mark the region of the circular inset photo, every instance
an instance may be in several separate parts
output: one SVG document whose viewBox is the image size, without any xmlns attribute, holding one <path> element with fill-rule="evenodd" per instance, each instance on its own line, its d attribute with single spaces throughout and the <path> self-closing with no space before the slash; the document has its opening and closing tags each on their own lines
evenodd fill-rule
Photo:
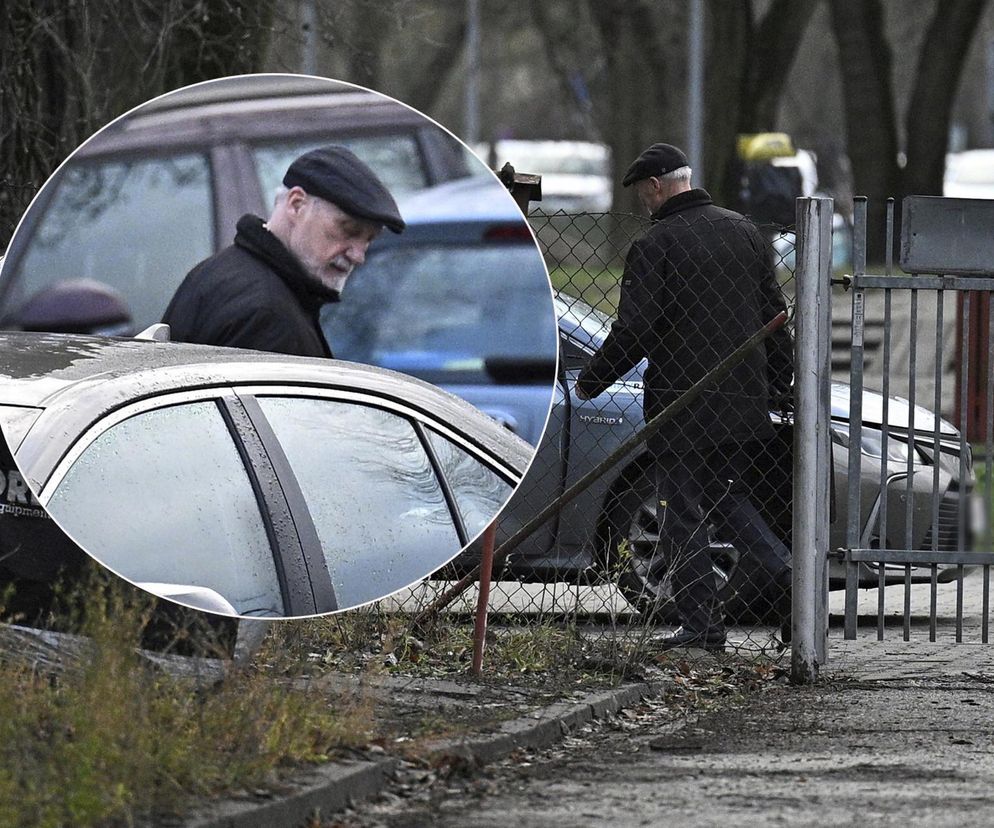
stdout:
<svg viewBox="0 0 994 828">
<path fill-rule="evenodd" d="M 351 84 L 303 76 L 255 75 L 204 82 L 155 99 L 116 120 L 83 144 L 44 186 L 20 222 L 0 271 L 0 422 L 15 463 L 0 497 L 0 520 L 30 522 L 0 563 L 18 584 L 65 571 L 52 533 L 30 529 L 52 520 L 65 536 L 65 562 L 75 544 L 131 583 L 187 606 L 231 616 L 266 618 L 300 617 L 348 609 L 386 596 L 424 578 L 457 557 L 494 519 L 529 466 L 549 413 L 556 375 L 557 322 L 543 258 L 512 192 L 450 132 L 398 101 Z"/>
</svg>

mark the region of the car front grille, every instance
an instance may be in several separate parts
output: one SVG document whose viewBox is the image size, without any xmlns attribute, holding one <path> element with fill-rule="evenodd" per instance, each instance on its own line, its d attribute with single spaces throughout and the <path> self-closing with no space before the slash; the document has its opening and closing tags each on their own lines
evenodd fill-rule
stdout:
<svg viewBox="0 0 994 828">
<path fill-rule="evenodd" d="M 950 487 L 940 500 L 938 510 L 938 521 L 931 526 L 925 536 L 920 548 L 926 551 L 933 550 L 933 540 L 937 537 L 936 550 L 942 552 L 954 552 L 959 550 L 959 537 L 960 509 L 962 504 L 963 508 L 964 536 L 967 547 L 969 547 L 971 540 L 970 518 L 968 506 L 968 491 L 966 499 L 956 487 Z"/>
</svg>

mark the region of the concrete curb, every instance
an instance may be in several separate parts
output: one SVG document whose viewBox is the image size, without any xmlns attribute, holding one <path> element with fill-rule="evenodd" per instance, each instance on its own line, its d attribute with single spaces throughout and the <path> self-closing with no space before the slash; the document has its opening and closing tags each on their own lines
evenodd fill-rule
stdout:
<svg viewBox="0 0 994 828">
<path fill-rule="evenodd" d="M 345 809 L 353 802 L 370 798 L 382 791 L 400 760 L 393 758 L 374 761 L 361 761 L 324 765 L 292 782 L 293 791 L 289 793 L 276 793 L 271 799 L 227 800 L 200 810 L 193 818 L 181 823 L 189 828 L 270 828 L 274 826 L 301 826 L 313 813 L 329 814 Z"/>
<path fill-rule="evenodd" d="M 300 826 L 316 812 L 327 816 L 346 808 L 352 803 L 373 797 L 385 788 L 400 760 L 394 757 L 380 760 L 329 764 L 295 780 L 290 793 L 278 793 L 268 800 L 228 800 L 200 810 L 193 818 L 182 823 L 190 828 L 269 828 L 273 826 Z M 476 768 L 505 758 L 518 749 L 541 749 L 555 744 L 572 731 L 590 722 L 657 695 L 670 684 L 666 680 L 626 685 L 613 690 L 594 693 L 579 702 L 560 702 L 538 709 L 527 715 L 501 724 L 493 733 L 432 742 L 426 745 L 427 754 L 437 763 Z"/>
</svg>

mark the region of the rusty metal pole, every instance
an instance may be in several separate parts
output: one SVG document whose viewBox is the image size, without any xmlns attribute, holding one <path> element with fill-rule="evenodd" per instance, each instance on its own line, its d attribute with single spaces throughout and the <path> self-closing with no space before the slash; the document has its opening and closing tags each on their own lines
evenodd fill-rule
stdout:
<svg viewBox="0 0 994 828">
<path fill-rule="evenodd" d="M 496 520 L 486 528 L 483 535 L 483 548 L 481 558 L 479 580 L 479 586 L 474 633 L 474 645 L 472 671 L 473 675 L 480 676 L 482 669 L 483 655 L 487 625 L 490 589 L 491 585 L 496 533 Z"/>
</svg>

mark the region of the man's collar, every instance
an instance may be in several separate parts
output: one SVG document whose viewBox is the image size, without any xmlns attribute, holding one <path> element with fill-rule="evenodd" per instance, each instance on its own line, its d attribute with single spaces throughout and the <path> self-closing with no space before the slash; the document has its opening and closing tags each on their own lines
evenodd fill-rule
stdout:
<svg viewBox="0 0 994 828">
<path fill-rule="evenodd" d="M 666 200 L 651 216 L 652 221 L 657 221 L 685 209 L 693 207 L 711 205 L 713 201 L 707 191 L 701 188 L 694 188 L 679 193 Z"/>
<path fill-rule="evenodd" d="M 269 264 L 273 269 L 295 293 L 305 305 L 315 309 L 326 303 L 339 301 L 340 297 L 338 291 L 325 285 L 319 280 L 303 269 L 296 258 L 258 216 L 247 214 L 237 221 L 235 243 Z"/>
</svg>

